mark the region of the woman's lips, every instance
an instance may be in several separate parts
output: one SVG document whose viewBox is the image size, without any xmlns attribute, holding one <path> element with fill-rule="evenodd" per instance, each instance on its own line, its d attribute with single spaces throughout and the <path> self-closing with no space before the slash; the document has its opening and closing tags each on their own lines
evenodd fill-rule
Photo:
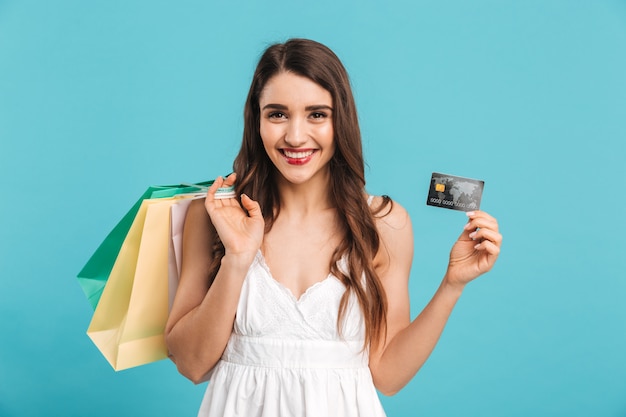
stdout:
<svg viewBox="0 0 626 417">
<path fill-rule="evenodd" d="M 293 165 L 303 165 L 311 160 L 316 150 L 312 149 L 297 149 L 299 150 L 291 149 L 282 149 L 281 151 L 287 163 Z"/>
</svg>

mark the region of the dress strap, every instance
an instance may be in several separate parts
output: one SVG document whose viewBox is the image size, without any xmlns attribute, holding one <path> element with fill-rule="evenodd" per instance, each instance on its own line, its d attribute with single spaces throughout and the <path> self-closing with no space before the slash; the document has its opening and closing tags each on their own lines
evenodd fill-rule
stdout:
<svg viewBox="0 0 626 417">
<path fill-rule="evenodd" d="M 374 198 L 374 195 L 369 195 L 367 201 L 368 206 L 371 206 L 371 204 Z"/>
</svg>

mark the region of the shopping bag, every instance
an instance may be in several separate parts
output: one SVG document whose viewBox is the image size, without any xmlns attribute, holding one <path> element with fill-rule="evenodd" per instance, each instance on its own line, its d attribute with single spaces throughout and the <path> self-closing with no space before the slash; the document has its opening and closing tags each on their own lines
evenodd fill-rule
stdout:
<svg viewBox="0 0 626 417">
<path fill-rule="evenodd" d="M 123 242 L 143 201 L 147 199 L 155 199 L 168 198 L 177 195 L 196 192 L 200 189 L 207 189 L 214 181 L 207 181 L 196 184 L 189 184 L 162 186 L 150 186 L 107 236 L 78 274 L 78 280 L 92 308 L 96 308 Z"/>
<path fill-rule="evenodd" d="M 88 335 L 116 371 L 156 361 L 168 357 L 164 339 L 164 331 L 169 311 L 171 286 L 176 287 L 177 283 L 173 284 L 169 281 L 170 266 L 175 260 L 170 259 L 170 255 L 173 251 L 172 234 L 171 209 L 181 202 L 183 209 L 188 206 L 187 200 L 203 197 L 200 193 L 166 198 L 146 199 L 142 201 L 117 256 L 87 331 Z M 177 221 L 177 233 L 182 234 L 182 225 L 179 214 Z"/>
</svg>

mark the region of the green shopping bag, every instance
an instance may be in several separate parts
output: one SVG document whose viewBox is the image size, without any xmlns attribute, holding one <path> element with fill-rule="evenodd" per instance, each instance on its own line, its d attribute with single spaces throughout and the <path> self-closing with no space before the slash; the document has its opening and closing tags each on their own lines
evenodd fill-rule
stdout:
<svg viewBox="0 0 626 417">
<path fill-rule="evenodd" d="M 150 186 L 107 236 L 82 269 L 77 276 L 79 283 L 92 307 L 95 310 L 119 252 L 143 201 L 147 199 L 156 199 L 172 197 L 176 195 L 196 192 L 209 188 L 213 181 L 206 181 L 195 184 L 187 184 L 164 186 Z"/>
</svg>

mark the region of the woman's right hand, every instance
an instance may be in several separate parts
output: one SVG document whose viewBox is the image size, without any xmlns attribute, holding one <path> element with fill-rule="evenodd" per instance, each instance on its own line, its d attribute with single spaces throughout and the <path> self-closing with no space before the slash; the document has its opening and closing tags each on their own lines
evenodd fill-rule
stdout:
<svg viewBox="0 0 626 417">
<path fill-rule="evenodd" d="M 233 186 L 237 178 L 235 172 L 225 179 L 218 177 L 208 190 L 205 202 L 205 208 L 224 246 L 226 255 L 245 256 L 254 256 L 261 246 L 265 228 L 264 219 L 258 202 L 252 200 L 246 194 L 241 195 L 241 205 L 236 198 L 216 199 L 215 194 L 218 188 Z"/>
</svg>

